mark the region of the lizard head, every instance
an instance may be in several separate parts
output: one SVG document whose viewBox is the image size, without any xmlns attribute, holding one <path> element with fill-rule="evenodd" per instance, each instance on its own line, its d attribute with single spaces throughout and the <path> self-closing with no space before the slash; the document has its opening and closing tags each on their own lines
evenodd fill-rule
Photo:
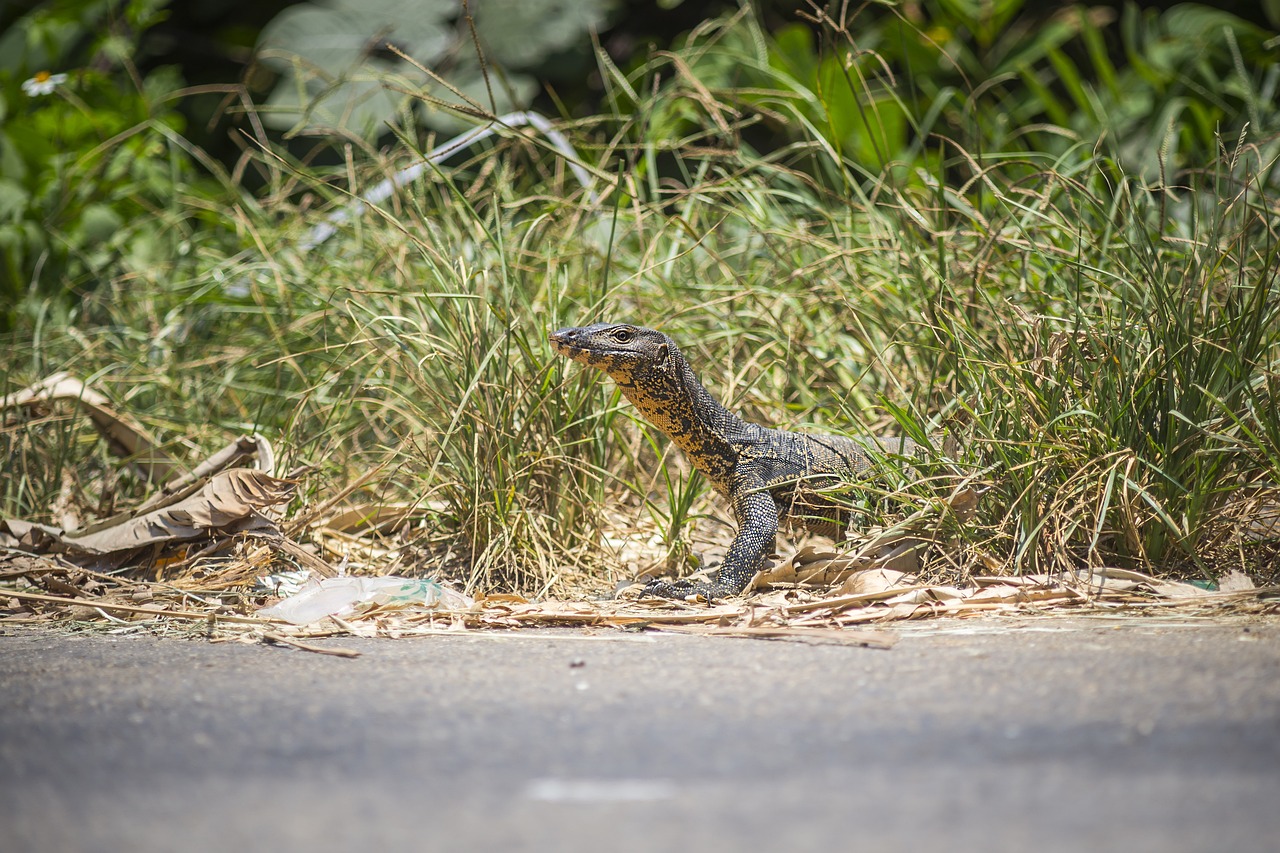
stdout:
<svg viewBox="0 0 1280 853">
<path fill-rule="evenodd" d="M 602 370 L 622 385 L 633 385 L 639 376 L 666 370 L 675 347 L 666 335 L 654 330 L 627 324 L 600 323 L 582 327 L 560 329 L 550 334 L 549 338 L 556 352 L 582 364 Z"/>
</svg>

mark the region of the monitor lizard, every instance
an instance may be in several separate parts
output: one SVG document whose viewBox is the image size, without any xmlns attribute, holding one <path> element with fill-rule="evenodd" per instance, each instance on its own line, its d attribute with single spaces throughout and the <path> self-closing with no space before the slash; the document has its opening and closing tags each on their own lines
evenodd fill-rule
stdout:
<svg viewBox="0 0 1280 853">
<path fill-rule="evenodd" d="M 875 463 L 868 443 L 879 443 L 879 453 L 922 457 L 924 448 L 907 438 L 860 439 L 778 430 L 745 421 L 716 401 L 696 377 L 690 365 L 671 338 L 661 332 L 628 324 L 601 323 L 583 327 L 561 329 L 548 335 L 556 352 L 580 363 L 607 373 L 641 414 L 687 454 L 695 469 L 730 503 L 738 528 L 714 582 L 652 579 L 641 593 L 680 600 L 700 595 L 710 601 L 742 593 L 772 552 L 781 518 L 818 534 L 839 537 L 849 519 L 848 509 L 819 491 L 843 483 L 867 479 Z"/>
</svg>

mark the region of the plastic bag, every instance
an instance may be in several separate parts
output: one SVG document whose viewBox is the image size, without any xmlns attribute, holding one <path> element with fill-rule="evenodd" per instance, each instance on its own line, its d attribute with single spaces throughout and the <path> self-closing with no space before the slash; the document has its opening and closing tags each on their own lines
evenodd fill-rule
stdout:
<svg viewBox="0 0 1280 853">
<path fill-rule="evenodd" d="M 367 577 L 342 576 L 309 581 L 295 594 L 273 605 L 259 610 L 259 615 L 282 619 L 301 626 L 332 615 L 347 616 L 379 605 L 408 606 L 446 610 L 465 609 L 473 605 L 473 599 L 431 580 L 406 578 L 397 576 Z"/>
</svg>

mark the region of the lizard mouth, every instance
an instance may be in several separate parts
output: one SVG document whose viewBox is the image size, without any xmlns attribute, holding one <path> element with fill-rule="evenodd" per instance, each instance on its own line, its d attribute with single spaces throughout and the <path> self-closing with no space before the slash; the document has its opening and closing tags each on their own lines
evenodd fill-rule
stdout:
<svg viewBox="0 0 1280 853">
<path fill-rule="evenodd" d="M 583 346 L 573 342 L 573 336 L 563 331 L 552 332 L 548 337 L 554 350 L 559 354 L 577 361 L 584 361 L 590 358 L 608 356 L 616 353 L 609 350 L 604 350 L 595 347 Z"/>
<path fill-rule="evenodd" d="M 634 359 L 637 354 L 625 349 L 597 345 L 591 346 L 583 346 L 575 342 L 574 330 L 560 330 L 549 334 L 548 337 L 555 352 L 572 360 L 592 366 L 600 366 L 601 360 L 613 358 L 627 360 Z"/>
<path fill-rule="evenodd" d="M 571 344 L 561 332 L 556 332 L 549 335 L 549 339 L 554 350 L 559 354 L 571 357 L 578 355 L 587 353 L 588 349 Z"/>
</svg>

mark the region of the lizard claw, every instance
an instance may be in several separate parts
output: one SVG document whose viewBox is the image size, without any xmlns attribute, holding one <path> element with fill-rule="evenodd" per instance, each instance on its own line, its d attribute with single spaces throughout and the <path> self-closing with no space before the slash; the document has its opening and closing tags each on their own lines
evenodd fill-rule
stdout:
<svg viewBox="0 0 1280 853">
<path fill-rule="evenodd" d="M 643 588 L 641 592 L 642 596 L 650 596 L 678 600 L 685 600 L 697 596 L 702 596 L 709 604 L 736 593 L 732 590 L 712 583 L 683 580 L 669 581 L 658 579 L 652 579 Z"/>
</svg>

